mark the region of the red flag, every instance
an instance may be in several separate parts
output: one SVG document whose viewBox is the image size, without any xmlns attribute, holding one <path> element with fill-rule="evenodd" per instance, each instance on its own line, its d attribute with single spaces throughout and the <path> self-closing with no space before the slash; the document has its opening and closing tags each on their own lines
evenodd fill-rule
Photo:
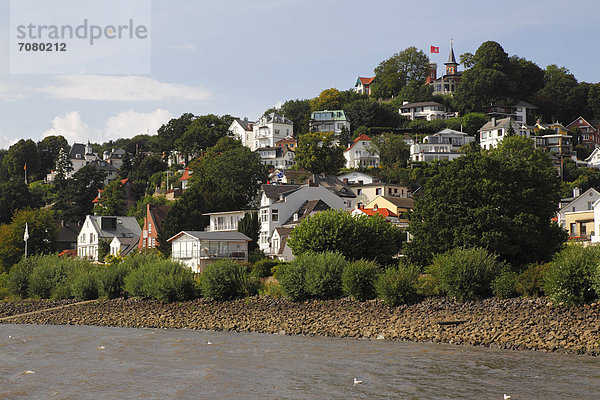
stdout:
<svg viewBox="0 0 600 400">
<path fill-rule="evenodd" d="M 26 170 L 26 162 L 24 165 L 24 170 Z"/>
<path fill-rule="evenodd" d="M 439 53 L 439 47 L 431 46 L 429 47 L 431 47 L 430 52 L 431 53 Z"/>
</svg>

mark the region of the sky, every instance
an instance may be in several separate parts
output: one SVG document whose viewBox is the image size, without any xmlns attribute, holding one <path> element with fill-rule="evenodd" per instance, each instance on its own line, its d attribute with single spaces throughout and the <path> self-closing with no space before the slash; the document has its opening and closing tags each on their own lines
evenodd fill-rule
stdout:
<svg viewBox="0 0 600 400">
<path fill-rule="evenodd" d="M 10 1 L 0 0 L 0 112 L 0 148 L 7 148 L 21 139 L 39 140 L 48 135 L 62 135 L 70 142 L 102 142 L 144 133 L 154 134 L 163 123 L 184 113 L 229 115 L 256 120 L 267 109 L 289 100 L 316 97 L 322 90 L 333 87 L 345 90 L 353 87 L 358 76 L 372 76 L 374 68 L 382 61 L 411 45 L 423 50 L 439 67 L 440 74 L 453 40 L 456 57 L 465 52 L 474 53 L 481 43 L 490 40 L 500 43 L 508 55 L 518 55 L 534 62 L 542 68 L 552 63 L 568 68 L 579 81 L 600 82 L 600 52 L 596 30 L 600 0 L 528 0 L 491 2 L 483 0 L 448 1 L 386 0 L 363 1 L 345 0 L 224 0 L 216 1 L 151 0 L 151 53 L 149 74 L 14 74 L 9 67 Z M 428 54 L 431 45 L 440 47 L 440 54 Z M 78 0 L 80 4 L 89 3 L 91 8 L 96 1 Z"/>
</svg>

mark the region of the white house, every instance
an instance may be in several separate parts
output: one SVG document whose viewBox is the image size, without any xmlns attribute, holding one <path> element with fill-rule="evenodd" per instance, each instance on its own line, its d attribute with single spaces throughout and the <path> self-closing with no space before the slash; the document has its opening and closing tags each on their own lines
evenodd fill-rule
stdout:
<svg viewBox="0 0 600 400">
<path fill-rule="evenodd" d="M 447 119 L 447 118 L 456 115 L 449 108 L 442 104 L 435 102 L 422 102 L 412 103 L 404 102 L 398 112 L 403 116 L 413 120 L 421 119 L 426 120 Z"/>
<path fill-rule="evenodd" d="M 311 114 L 311 118 L 309 124 L 309 128 L 311 132 L 334 132 L 336 136 L 339 136 L 343 129 L 350 131 L 350 124 L 343 110 L 326 110 L 322 111 L 316 111 Z"/>
<path fill-rule="evenodd" d="M 437 160 L 452 160 L 463 155 L 460 151 L 461 147 L 474 141 L 475 137 L 469 136 L 468 134 L 450 129 L 445 129 L 434 134 L 426 136 L 421 144 L 414 144 L 410 146 L 411 160 L 417 162 L 427 162 Z"/>
<path fill-rule="evenodd" d="M 371 90 L 370 86 L 375 78 L 376 77 L 358 77 L 354 88 L 355 92 L 356 92 L 360 94 L 365 94 L 369 95 L 371 94 Z"/>
<path fill-rule="evenodd" d="M 510 126 L 516 135 L 530 137 L 533 130 L 534 129 L 525 124 L 517 121 L 509 117 L 498 120 L 494 117 L 479 130 L 480 140 L 480 146 L 485 149 L 490 149 L 497 146 L 503 139 L 509 131 Z"/>
<path fill-rule="evenodd" d="M 139 237 L 117 237 L 115 236 L 110 243 L 110 254 L 116 256 L 124 256 L 128 254 L 135 249 L 136 249 L 139 241 Z"/>
<path fill-rule="evenodd" d="M 100 159 L 93 151 L 91 144 L 88 141 L 87 145 L 80 143 L 74 143 L 70 150 L 67 157 L 71 164 L 71 169 L 65 173 L 65 178 L 70 178 L 80 169 L 93 161 L 100 160 Z M 53 182 L 57 175 L 57 171 L 53 171 L 49 174 L 47 174 L 46 179 L 47 182 Z"/>
<path fill-rule="evenodd" d="M 368 184 L 380 181 L 379 180 L 370 175 L 357 171 L 353 171 L 348 173 L 336 176 L 341 180 L 346 183 L 351 184 Z"/>
<path fill-rule="evenodd" d="M 588 213 L 594 209 L 593 205 L 600 197 L 600 192 L 593 188 L 591 188 L 586 191 L 572 200 L 558 210 L 557 221 L 560 226 L 566 229 L 570 232 L 572 231 L 570 224 L 578 222 L 578 216 Z"/>
<path fill-rule="evenodd" d="M 261 228 L 259 238 L 259 248 L 268 254 L 274 254 L 271 245 L 271 239 L 274 229 L 282 226 L 289 220 L 293 218 L 294 214 L 300 209 L 303 204 L 312 200 L 321 200 L 330 208 L 335 209 L 352 210 L 354 203 L 355 195 L 348 186 L 334 177 L 313 175 L 308 184 L 298 185 L 262 185 L 260 213 Z"/>
<path fill-rule="evenodd" d="M 595 168 L 600 168 L 600 147 L 595 147 L 589 157 L 585 159 L 585 162 L 587 162 L 587 166 Z"/>
<path fill-rule="evenodd" d="M 88 258 L 98 262 L 99 245 L 100 241 L 106 241 L 111 242 L 114 237 L 118 238 L 135 239 L 136 245 L 142 233 L 139 225 L 134 217 L 124 216 L 97 216 L 87 215 L 78 236 L 77 241 L 77 256 L 84 258 Z M 125 240 L 121 243 L 129 242 Z"/>
<path fill-rule="evenodd" d="M 172 250 L 171 257 L 173 261 L 180 262 L 189 267 L 193 272 L 200 273 L 206 265 L 220 259 L 232 259 L 242 261 L 248 261 L 248 243 L 252 240 L 240 232 L 217 232 L 195 231 L 182 231 L 167 240 L 172 244 Z"/>
<path fill-rule="evenodd" d="M 118 148 L 119 149 L 113 149 L 110 151 L 104 151 L 103 156 L 103 160 L 107 162 L 117 169 L 120 169 L 123 164 L 123 159 L 126 153 L 126 151 L 122 149 Z"/>
<path fill-rule="evenodd" d="M 253 143 L 254 139 L 253 130 L 253 126 L 255 122 L 244 119 L 235 119 L 230 126 L 228 130 L 230 135 L 232 135 L 236 139 L 241 141 L 244 146 L 252 148 Z"/>
<path fill-rule="evenodd" d="M 242 210 L 240 211 L 216 212 L 204 214 L 209 216 L 210 221 L 209 226 L 207 230 L 213 232 L 233 231 L 237 231 L 239 222 L 244 217 L 246 213 L 257 213 L 257 210 Z"/>
<path fill-rule="evenodd" d="M 379 154 L 373 151 L 372 142 L 371 138 L 364 134 L 361 134 L 353 143 L 353 144 L 344 151 L 344 156 L 346 160 L 346 168 L 374 167 L 378 167 L 380 162 Z"/>
<path fill-rule="evenodd" d="M 410 190 L 407 186 L 403 186 L 398 184 L 393 184 L 382 182 L 372 182 L 374 183 L 350 184 L 351 190 L 356 194 L 355 205 L 360 208 L 367 204 L 379 196 L 386 196 L 402 198 L 410 198 L 411 194 Z"/>
<path fill-rule="evenodd" d="M 252 125 L 253 132 L 252 145 L 250 148 L 254 151 L 260 148 L 269 147 L 274 147 L 277 142 L 293 134 L 293 122 L 290 120 L 276 113 L 271 113 L 262 116 L 257 122 Z"/>
<path fill-rule="evenodd" d="M 295 152 L 287 147 L 264 147 L 256 150 L 260 155 L 262 165 L 271 165 L 280 170 L 288 169 L 297 163 L 294 160 Z"/>
</svg>

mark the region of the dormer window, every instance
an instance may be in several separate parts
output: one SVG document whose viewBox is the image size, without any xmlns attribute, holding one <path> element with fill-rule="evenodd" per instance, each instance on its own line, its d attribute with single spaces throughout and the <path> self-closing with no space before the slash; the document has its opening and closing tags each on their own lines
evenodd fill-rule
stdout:
<svg viewBox="0 0 600 400">
<path fill-rule="evenodd" d="M 293 221 L 298 221 L 299 217 L 297 212 L 295 213 L 294 213 L 293 217 Z"/>
</svg>

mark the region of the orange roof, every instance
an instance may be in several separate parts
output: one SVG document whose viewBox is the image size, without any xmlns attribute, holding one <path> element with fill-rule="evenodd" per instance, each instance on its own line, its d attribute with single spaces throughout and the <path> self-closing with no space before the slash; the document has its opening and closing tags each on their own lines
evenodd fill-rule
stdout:
<svg viewBox="0 0 600 400">
<path fill-rule="evenodd" d="M 359 79 L 363 85 L 372 83 L 375 77 L 359 77 Z"/>
<path fill-rule="evenodd" d="M 386 208 L 379 208 L 376 210 L 372 208 L 366 209 L 368 208 L 358 208 L 358 210 L 370 216 L 377 214 L 381 215 L 386 218 L 389 217 L 397 217 L 397 214 Z"/>
<path fill-rule="evenodd" d="M 189 179 L 191 174 L 189 172 L 188 168 L 186 167 L 183 174 L 179 180 L 184 181 L 182 180 L 187 180 Z"/>
<path fill-rule="evenodd" d="M 352 145 L 348 148 L 345 150 L 347 151 L 351 149 L 360 141 L 371 141 L 370 137 L 369 137 L 365 134 L 361 134 L 360 136 L 355 139 Z"/>
<path fill-rule="evenodd" d="M 124 184 L 130 179 L 127 178 L 125 179 L 123 179 L 120 181 L 122 186 Z"/>
</svg>

